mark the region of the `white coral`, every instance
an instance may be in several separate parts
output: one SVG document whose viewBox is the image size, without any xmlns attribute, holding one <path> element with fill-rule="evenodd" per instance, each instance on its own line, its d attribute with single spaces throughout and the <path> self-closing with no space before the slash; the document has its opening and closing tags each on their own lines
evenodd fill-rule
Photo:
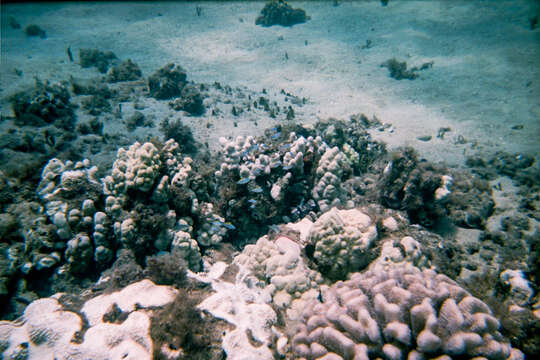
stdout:
<svg viewBox="0 0 540 360">
<path fill-rule="evenodd" d="M 301 254 L 301 248 L 299 244 L 284 236 L 280 237 L 273 241 L 264 236 L 258 240 L 256 244 L 247 245 L 242 253 L 235 258 L 234 263 L 240 264 L 259 280 L 266 284 L 273 297 L 273 303 L 279 307 L 288 307 L 294 299 L 299 298 L 305 292 L 313 288 L 317 287 L 322 280 L 320 274 L 310 269 L 304 261 Z M 247 274 L 244 278 L 245 283 L 251 281 Z"/>
<path fill-rule="evenodd" d="M 151 359 L 153 347 L 149 332 L 150 328 L 150 319 L 144 309 L 163 306 L 172 301 L 178 292 L 174 289 L 164 286 L 157 286 L 147 279 L 130 285 L 122 290 L 108 295 L 101 295 L 86 302 L 81 310 L 88 321 L 88 330 L 82 333 L 83 323 L 80 315 L 64 309 L 56 298 L 45 298 L 34 301 L 26 309 L 20 322 L 1 322 L 0 327 L 0 341 L 7 346 L 2 355 L 7 358 L 26 358 L 30 360 L 52 359 L 67 360 L 82 360 L 86 359 L 103 360 L 107 359 L 116 360 L 125 359 L 138 360 Z M 107 323 L 103 322 L 103 316 L 115 303 L 122 312 L 128 313 L 127 319 L 120 324 Z M 85 334 L 82 343 L 71 342 L 77 333 Z M 22 356 L 25 351 L 28 357 Z"/>
</svg>

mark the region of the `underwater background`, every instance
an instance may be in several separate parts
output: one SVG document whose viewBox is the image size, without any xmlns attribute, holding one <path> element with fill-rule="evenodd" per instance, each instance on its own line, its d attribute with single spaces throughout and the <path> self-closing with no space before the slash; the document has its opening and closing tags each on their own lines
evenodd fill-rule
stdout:
<svg viewBox="0 0 540 360">
<path fill-rule="evenodd" d="M 538 1 L 336 1 L 32 2 L 1 3 L 0 115 L 0 351 L 5 359 L 270 359 L 535 358 L 540 352 L 540 164 L 540 38 Z"/>
</svg>

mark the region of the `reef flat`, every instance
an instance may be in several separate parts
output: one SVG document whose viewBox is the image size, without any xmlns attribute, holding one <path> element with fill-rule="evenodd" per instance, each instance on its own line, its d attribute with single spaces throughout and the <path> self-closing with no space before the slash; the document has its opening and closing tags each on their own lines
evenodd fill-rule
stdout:
<svg viewBox="0 0 540 360">
<path fill-rule="evenodd" d="M 294 68 L 303 74 L 310 63 L 294 59 L 303 52 L 294 47 L 281 52 L 280 73 L 260 71 L 268 59 L 252 60 L 295 38 L 304 50 L 325 44 L 322 34 L 307 39 L 303 32 L 318 24 L 322 11 L 335 11 L 336 19 L 361 6 L 355 2 L 301 3 L 299 9 L 276 0 L 261 10 L 263 4 L 232 4 L 242 15 L 215 3 L 177 5 L 191 11 L 182 29 L 199 29 L 197 25 L 222 8 L 222 21 L 230 21 L 264 35 L 244 53 L 255 63 L 244 79 L 260 74 L 251 81 L 238 80 L 238 73 L 249 68 L 239 57 L 234 75 L 215 76 L 234 55 L 224 50 L 218 62 L 192 42 L 188 54 L 198 53 L 199 65 L 187 56 L 140 56 L 119 46 L 64 46 L 62 71 L 44 61 L 21 60 L 12 40 L 24 36 L 26 50 L 49 43 L 58 48 L 60 30 L 46 22 L 32 26 L 27 19 L 44 19 L 26 8 L 11 4 L 2 14 L 9 50 L 1 71 L 17 80 L 2 76 L 0 154 L 0 351 L 2 358 L 50 359 L 447 359 L 456 358 L 529 359 L 540 351 L 540 170 L 532 130 L 538 125 L 522 114 L 506 128 L 479 136 L 449 119 L 435 119 L 402 104 L 378 112 L 359 89 L 337 90 L 348 76 L 333 80 L 325 64 L 310 90 L 282 78 Z M 382 82 L 396 91 L 433 86 L 441 58 L 380 54 L 384 36 L 359 43 L 374 77 L 374 97 Z M 170 25 L 169 4 L 156 3 L 153 16 L 130 13 L 149 27 Z M 408 13 L 410 5 L 390 1 L 363 4 L 366 12 Z M 104 8 L 81 5 L 52 6 L 51 17 L 73 12 L 73 18 Z M 162 40 L 169 44 L 180 39 L 197 39 L 206 45 L 212 34 L 196 32 Z M 517 139 L 530 130 L 532 139 L 511 144 L 491 136 L 509 132 Z M 401 111 L 405 119 L 415 118 L 406 130 L 395 114 Z M 521 17 L 508 22 L 521 24 L 528 7 L 520 4 Z M 499 17 L 504 5 L 497 5 L 486 15 Z M 461 107 L 453 89 L 448 107 Z M 525 21 L 523 33 L 538 31 Z M 464 5 L 439 10 L 459 13 Z M 32 78 L 28 73 L 42 66 L 43 72 Z M 238 50 L 238 42 L 221 42 Z M 321 99 L 320 82 L 328 84 Z M 526 110 L 534 114 L 535 103 Z"/>
</svg>

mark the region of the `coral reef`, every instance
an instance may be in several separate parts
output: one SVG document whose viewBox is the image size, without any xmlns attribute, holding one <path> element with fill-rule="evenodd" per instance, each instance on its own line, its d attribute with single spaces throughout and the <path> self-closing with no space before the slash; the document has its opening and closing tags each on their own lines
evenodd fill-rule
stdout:
<svg viewBox="0 0 540 360">
<path fill-rule="evenodd" d="M 293 8 L 283 0 L 272 0 L 265 5 L 260 14 L 255 21 L 256 25 L 261 25 L 267 27 L 275 25 L 288 26 L 292 26 L 296 24 L 303 23 L 310 19 L 306 14 L 305 10 L 301 9 L 295 9 Z"/>
<path fill-rule="evenodd" d="M 110 68 L 106 76 L 106 81 L 112 83 L 127 81 L 132 81 L 140 79 L 142 76 L 142 72 L 137 64 L 129 59 L 121 63 Z"/>
<path fill-rule="evenodd" d="M 519 350 L 513 349 L 498 331 L 500 325 L 498 320 L 492 316 L 489 307 L 478 299 L 471 296 L 452 280 L 431 270 L 424 270 L 395 268 L 387 272 L 368 272 L 352 274 L 350 280 L 337 283 L 323 291 L 321 300 L 314 300 L 306 305 L 303 315 L 304 321 L 292 337 L 292 351 L 297 358 L 313 359 L 317 358 L 336 359 L 381 357 L 395 359 L 410 357 L 418 358 L 443 356 L 481 356 L 489 359 L 524 358 Z"/>
<path fill-rule="evenodd" d="M 180 96 L 187 81 L 187 76 L 185 71 L 181 66 L 170 63 L 157 71 L 148 78 L 149 95 L 159 100 L 166 100 Z"/>
<path fill-rule="evenodd" d="M 175 110 L 182 110 L 192 115 L 200 115 L 204 114 L 205 110 L 203 103 L 203 98 L 197 86 L 190 84 L 188 84 L 183 87 L 180 96 L 173 101 L 169 103 L 169 106 Z"/>
<path fill-rule="evenodd" d="M 73 130 L 76 120 L 70 100 L 70 95 L 68 90 L 65 85 L 58 83 L 41 82 L 37 79 L 34 87 L 26 91 L 19 92 L 11 97 L 12 108 L 16 118 L 16 123 L 22 125 L 43 126 L 47 124 L 52 124 L 57 127 L 69 131 Z"/>
<path fill-rule="evenodd" d="M 96 67 L 100 73 L 105 74 L 109 68 L 118 58 L 112 51 L 108 51 L 104 52 L 97 49 L 88 49 L 84 48 L 79 50 L 79 62 L 81 67 L 85 68 Z"/>
<path fill-rule="evenodd" d="M 225 85 L 188 82 L 185 70 L 171 62 L 143 81 L 139 67 L 130 60 L 121 63 L 112 53 L 81 49 L 81 67 L 96 67 L 105 75 L 88 80 L 72 79 L 62 83 L 37 82 L 33 88 L 11 97 L 15 117 L 1 118 L 6 130 L 0 136 L 0 298 L 3 317 L 20 321 L 0 323 L 0 350 L 4 358 L 39 358 L 42 354 L 73 359 L 114 357 L 188 359 L 354 358 L 466 358 L 521 358 L 517 347 L 529 356 L 538 352 L 539 266 L 538 224 L 540 198 L 537 161 L 526 155 L 498 153 L 491 157 L 470 159 L 471 170 L 455 169 L 421 159 L 410 147 L 386 154 L 385 144 L 371 140 L 368 128 L 386 129 L 389 125 L 359 113 L 344 121 L 331 118 L 308 125 L 298 125 L 310 110 L 302 107 L 310 100 L 270 89 L 259 92 Z M 222 120 L 238 126 L 267 116 L 274 125 L 258 137 L 248 135 L 219 139 L 219 150 L 211 154 L 213 143 L 199 144 L 182 119 L 207 130 Z M 268 19 L 256 20 L 263 26 L 287 21 L 304 14 L 277 0 L 265 7 Z M 159 129 L 138 129 L 156 120 L 155 106 L 174 115 L 163 118 Z M 401 77 L 418 72 L 396 62 Z M 63 294 L 33 302 L 56 291 Z M 178 118 L 205 114 L 204 118 Z"/>
</svg>

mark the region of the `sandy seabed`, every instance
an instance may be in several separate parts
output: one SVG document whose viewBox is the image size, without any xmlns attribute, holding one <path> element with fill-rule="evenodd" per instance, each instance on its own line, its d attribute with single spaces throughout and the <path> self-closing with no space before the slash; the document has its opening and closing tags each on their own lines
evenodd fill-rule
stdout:
<svg viewBox="0 0 540 360">
<path fill-rule="evenodd" d="M 262 7 L 262 2 L 144 3 L 76 3 L 10 4 L 2 6 L 2 33 L 0 79 L 1 114 L 12 115 L 8 96 L 34 82 L 34 78 L 66 81 L 70 76 L 91 78 L 96 76 L 96 69 L 85 69 L 67 60 L 66 47 L 70 47 L 75 55 L 81 47 L 112 51 L 121 59 L 129 58 L 139 65 L 146 77 L 170 61 L 182 65 L 192 81 L 211 83 L 218 81 L 224 84 L 277 93 L 282 89 L 309 100 L 296 117 L 299 123 L 312 123 L 329 117 L 344 118 L 356 113 L 365 113 L 392 125 L 391 131 L 373 131 L 373 136 L 393 146 L 412 145 L 428 160 L 461 164 L 467 155 L 479 152 L 485 155 L 500 150 L 537 156 L 540 152 L 540 66 L 540 31 L 530 29 L 529 19 L 538 11 L 538 3 L 533 1 L 391 1 L 387 7 L 382 7 L 379 1 L 343 1 L 335 8 L 331 2 L 292 2 L 292 6 L 304 8 L 311 17 L 308 22 L 288 28 L 277 26 L 266 28 L 255 25 L 255 19 Z M 257 127 L 248 122 L 232 129 L 230 122 L 215 123 L 209 131 L 199 118 L 185 120 L 198 138 L 217 148 L 217 137 L 244 134 L 258 135 L 272 122 L 259 119 Z M 433 61 L 433 68 L 421 72 L 417 80 L 394 80 L 380 64 L 393 57 L 413 67 Z M 23 26 L 36 23 L 47 32 L 47 39 L 26 37 L 22 30 L 8 27 L 8 16 L 13 16 Z M 444 139 L 436 138 L 440 127 L 452 128 Z M 425 142 L 416 138 L 431 135 L 433 140 Z M 455 144 L 460 135 L 466 140 L 466 144 Z M 197 5 L 202 7 L 201 16 L 196 16 Z M 156 114 L 169 111 L 156 107 Z M 23 71 L 21 77 L 13 69 Z"/>
</svg>

